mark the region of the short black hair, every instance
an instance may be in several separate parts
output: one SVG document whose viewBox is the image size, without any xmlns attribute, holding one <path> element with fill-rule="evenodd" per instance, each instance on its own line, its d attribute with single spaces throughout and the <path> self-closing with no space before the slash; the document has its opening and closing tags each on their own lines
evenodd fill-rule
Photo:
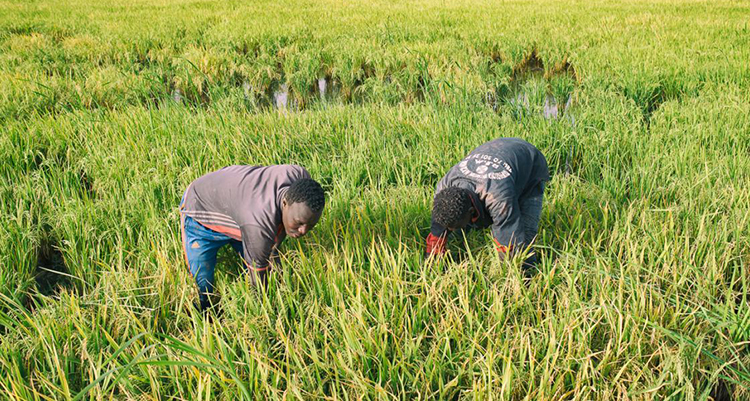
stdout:
<svg viewBox="0 0 750 401">
<path fill-rule="evenodd" d="M 300 203 L 305 203 L 312 211 L 316 213 L 321 211 L 325 204 L 325 194 L 320 184 L 316 181 L 310 178 L 303 178 L 293 182 L 289 187 L 284 197 L 289 204 Z"/>
<path fill-rule="evenodd" d="M 437 223 L 446 228 L 456 228 L 456 226 L 466 215 L 469 211 L 472 205 L 468 190 L 456 187 L 448 187 L 438 192 L 435 197 L 433 207 L 432 217 Z"/>
</svg>

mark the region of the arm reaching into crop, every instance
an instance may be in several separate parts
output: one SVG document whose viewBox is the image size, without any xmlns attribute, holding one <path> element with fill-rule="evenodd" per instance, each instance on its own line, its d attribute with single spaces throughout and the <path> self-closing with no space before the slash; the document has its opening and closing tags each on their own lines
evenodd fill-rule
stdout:
<svg viewBox="0 0 750 401">
<path fill-rule="evenodd" d="M 431 231 L 428 235 L 426 239 L 425 257 L 428 257 L 432 255 L 443 255 L 446 251 L 446 247 L 447 237 L 448 231 L 444 227 L 440 226 L 437 222 L 433 221 L 431 225 Z"/>
<path fill-rule="evenodd" d="M 251 282 L 256 286 L 259 282 L 265 285 L 267 281 L 267 275 L 271 266 L 270 261 L 273 256 L 279 256 L 275 249 L 276 241 L 272 237 L 259 227 L 250 224 L 241 226 L 243 247 L 243 257 L 245 265 L 251 278 Z"/>
<path fill-rule="evenodd" d="M 525 244 L 524 231 L 522 228 L 522 222 L 520 208 L 517 199 L 513 197 L 503 199 L 495 200 L 487 205 L 493 222 L 492 227 L 492 233 L 496 248 L 502 257 L 511 257 L 518 248 Z"/>
</svg>

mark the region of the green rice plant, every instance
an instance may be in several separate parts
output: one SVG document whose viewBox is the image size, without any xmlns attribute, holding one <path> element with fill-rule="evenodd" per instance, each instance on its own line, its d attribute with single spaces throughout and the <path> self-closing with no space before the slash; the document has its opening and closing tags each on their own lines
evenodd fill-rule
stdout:
<svg viewBox="0 0 750 401">
<path fill-rule="evenodd" d="M 748 284 L 750 110 L 746 7 L 726 0 L 712 5 L 683 1 L 594 2 L 583 8 L 572 2 L 374 2 L 368 3 L 178 2 L 94 3 L 75 0 L 43 0 L 25 3 L 3 2 L 0 23 L 0 262 L 0 384 L 2 399 L 274 399 L 278 398 L 459 399 L 747 399 L 750 378 Z M 329 193 L 323 218 L 310 236 L 282 245 L 282 263 L 264 289 L 251 286 L 232 252 L 222 254 L 216 285 L 224 315 L 202 315 L 194 309 L 196 291 L 183 263 L 176 206 L 189 182 L 226 164 L 303 164 Z M 480 143 L 502 136 L 522 137 L 544 152 L 553 176 L 547 187 L 536 251 L 541 258 L 537 276 L 524 280 L 517 260 L 499 260 L 485 231 L 452 240 L 446 260 L 422 260 L 434 187 L 444 172 Z M 287 91 L 287 108 L 277 111 L 275 94 Z M 558 107 L 557 119 L 544 114 L 551 96 Z M 318 79 L 325 79 L 327 93 L 322 97 Z"/>
</svg>

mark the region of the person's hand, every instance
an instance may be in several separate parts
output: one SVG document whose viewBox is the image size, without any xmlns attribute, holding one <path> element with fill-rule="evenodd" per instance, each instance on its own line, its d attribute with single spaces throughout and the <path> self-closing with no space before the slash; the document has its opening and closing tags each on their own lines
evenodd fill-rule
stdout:
<svg viewBox="0 0 750 401">
<path fill-rule="evenodd" d="M 446 240 L 445 236 L 441 237 L 434 236 L 430 233 L 426 239 L 426 245 L 424 253 L 425 259 L 427 259 L 433 255 L 443 255 L 446 251 Z"/>
</svg>

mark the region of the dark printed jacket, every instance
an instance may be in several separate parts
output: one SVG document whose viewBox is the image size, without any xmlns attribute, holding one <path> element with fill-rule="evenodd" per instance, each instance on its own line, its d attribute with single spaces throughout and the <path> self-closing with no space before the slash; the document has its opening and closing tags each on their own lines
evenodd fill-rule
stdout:
<svg viewBox="0 0 750 401">
<path fill-rule="evenodd" d="M 499 251 L 508 252 L 516 244 L 525 243 L 519 204 L 520 199 L 540 195 L 544 188 L 540 184 L 550 179 L 546 160 L 541 152 L 531 144 L 519 138 L 500 138 L 481 145 L 450 169 L 437 185 L 435 194 L 445 188 L 452 187 L 464 188 L 471 192 L 471 201 L 477 213 L 469 228 L 483 228 L 492 227 L 492 233 Z M 431 233 L 427 237 L 426 253 L 444 253 L 447 231 L 432 218 Z"/>
</svg>

